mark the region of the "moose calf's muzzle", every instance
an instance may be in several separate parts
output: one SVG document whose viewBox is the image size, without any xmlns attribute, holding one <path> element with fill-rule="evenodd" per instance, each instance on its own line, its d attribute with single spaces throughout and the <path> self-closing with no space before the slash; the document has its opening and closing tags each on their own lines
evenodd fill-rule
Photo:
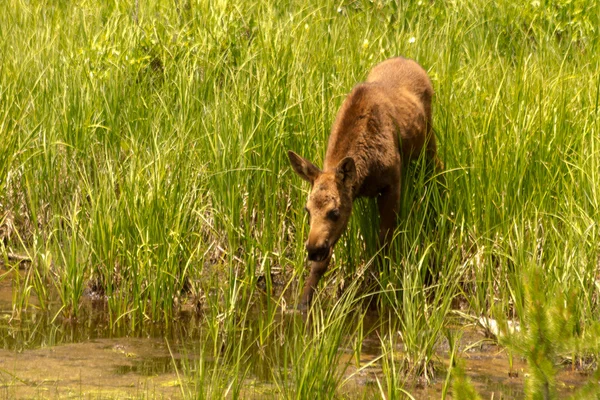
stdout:
<svg viewBox="0 0 600 400">
<path fill-rule="evenodd" d="M 329 255 L 330 251 L 330 247 L 326 245 L 318 247 L 314 247 L 307 245 L 306 248 L 308 255 L 309 262 L 310 261 L 324 261 Z"/>
</svg>

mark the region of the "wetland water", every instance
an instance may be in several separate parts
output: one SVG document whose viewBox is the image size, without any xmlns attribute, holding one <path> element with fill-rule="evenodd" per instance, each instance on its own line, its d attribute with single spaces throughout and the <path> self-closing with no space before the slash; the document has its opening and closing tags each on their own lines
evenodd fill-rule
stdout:
<svg viewBox="0 0 600 400">
<path fill-rule="evenodd" d="M 183 314 L 168 327 L 149 324 L 133 334 L 126 326 L 119 330 L 110 330 L 103 301 L 86 300 L 81 316 L 77 322 L 64 322 L 53 314 L 31 311 L 23 312 L 18 320 L 13 318 L 12 301 L 13 291 L 11 279 L 3 279 L 0 284 L 0 399 L 29 398 L 183 398 L 179 384 L 182 367 L 197 360 L 204 339 L 200 328 L 202 320 L 191 314 Z M 487 340 L 474 327 L 462 327 L 461 349 L 458 356 L 465 361 L 466 372 L 482 398 L 522 398 L 525 377 L 527 373 L 525 363 L 518 359 L 513 359 L 513 370 L 518 372 L 518 377 L 508 377 L 509 361 L 505 351 Z M 345 374 L 350 378 L 341 390 L 345 398 L 378 398 L 377 379 L 383 380 L 381 365 L 378 361 L 358 372 L 352 348 L 341 347 L 340 367 L 348 365 Z M 269 380 L 270 376 L 258 359 L 253 360 L 242 394 L 243 398 L 277 398 L 277 389 Z M 407 382 L 405 388 L 416 398 L 440 398 L 449 358 L 446 340 L 442 339 L 437 351 L 437 373 L 435 383 L 425 388 Z M 363 341 L 360 357 L 360 366 L 366 365 L 381 354 L 379 335 L 377 327 L 381 320 L 375 315 L 368 314 L 364 323 L 370 332 Z M 560 393 L 567 394 L 584 383 L 588 377 L 565 370 L 558 375 Z M 290 315 L 289 319 L 302 320 L 302 315 Z"/>
</svg>

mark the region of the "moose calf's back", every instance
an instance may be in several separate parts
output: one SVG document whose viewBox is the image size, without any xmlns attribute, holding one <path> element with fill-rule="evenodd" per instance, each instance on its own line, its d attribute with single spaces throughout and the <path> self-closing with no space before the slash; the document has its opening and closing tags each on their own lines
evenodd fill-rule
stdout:
<svg viewBox="0 0 600 400">
<path fill-rule="evenodd" d="M 344 157 L 352 156 L 356 164 L 357 175 L 356 196 L 376 196 L 380 189 L 399 179 L 397 170 L 402 162 L 419 155 L 427 143 L 427 151 L 431 157 L 435 159 L 436 147 L 435 138 L 432 134 L 431 102 L 433 94 L 431 82 L 422 67 L 414 61 L 399 57 L 384 61 L 373 68 L 366 81 L 355 86 L 344 102 L 332 127 L 324 163 L 324 170 L 333 169 Z"/>
</svg>

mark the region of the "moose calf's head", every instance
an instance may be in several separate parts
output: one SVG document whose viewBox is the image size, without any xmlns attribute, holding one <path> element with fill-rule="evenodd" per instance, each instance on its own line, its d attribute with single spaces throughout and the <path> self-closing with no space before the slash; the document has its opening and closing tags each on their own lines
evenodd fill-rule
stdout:
<svg viewBox="0 0 600 400">
<path fill-rule="evenodd" d="M 331 255 L 333 247 L 341 236 L 347 225 L 352 210 L 353 192 L 353 184 L 356 178 L 356 167 L 353 159 L 349 157 L 342 159 L 333 170 L 322 171 L 312 163 L 291 151 L 287 153 L 294 171 L 303 179 L 311 183 L 311 190 L 305 208 L 309 217 L 310 230 L 306 246 L 309 261 L 326 261 Z"/>
</svg>

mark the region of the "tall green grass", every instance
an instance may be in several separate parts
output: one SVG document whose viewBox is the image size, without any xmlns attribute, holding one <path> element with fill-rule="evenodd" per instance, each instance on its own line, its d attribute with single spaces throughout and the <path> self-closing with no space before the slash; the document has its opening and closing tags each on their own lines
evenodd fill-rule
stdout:
<svg viewBox="0 0 600 400">
<path fill-rule="evenodd" d="M 0 12 L 0 216 L 3 254 L 27 254 L 32 261 L 26 277 L 15 282 L 15 303 L 25 307 L 34 293 L 45 311 L 57 300 L 62 316 L 76 320 L 82 296 L 88 289 L 105 296 L 112 329 L 128 326 L 131 331 L 151 322 L 172 323 L 183 306 L 191 304 L 204 311 L 202 326 L 215 340 L 226 331 L 226 355 L 208 349 L 217 366 L 224 356 L 236 360 L 233 379 L 226 370 L 198 368 L 198 381 L 230 382 L 237 395 L 248 372 L 243 365 L 248 346 L 228 339 L 244 336 L 244 322 L 262 306 L 268 311 L 259 318 L 258 342 L 267 343 L 277 335 L 276 313 L 294 306 L 304 270 L 303 244 L 308 225 L 302 210 L 308 188 L 290 172 L 285 152 L 289 148 L 321 164 L 330 125 L 345 95 L 378 62 L 398 54 L 413 58 L 427 69 L 435 87 L 434 122 L 445 170 L 442 189 L 416 162 L 404 177 L 401 219 L 389 257 L 366 268 L 375 252 L 376 217 L 368 200 L 357 205 L 350 228 L 338 245 L 324 285 L 321 322 L 336 332 L 321 353 L 309 339 L 291 338 L 292 344 L 271 360 L 271 372 L 262 376 L 288 397 L 302 396 L 317 388 L 334 398 L 343 380 L 334 370 L 319 371 L 316 383 L 306 380 L 313 368 L 310 351 L 325 355 L 331 368 L 345 326 L 340 322 L 353 300 L 332 293 L 358 278 L 369 288 L 355 293 L 378 293 L 377 307 L 395 323 L 406 352 L 401 365 L 395 357 L 386 358 L 389 382 L 400 382 L 395 374 L 413 371 L 431 376 L 435 347 L 450 319 L 452 300 L 467 301 L 471 314 L 490 317 L 494 309 L 515 320 L 527 319 L 527 291 L 521 271 L 534 265 L 541 269 L 548 288 L 560 287 L 580 294 L 571 317 L 581 338 L 599 317 L 597 276 L 600 265 L 600 134 L 597 117 L 600 96 L 599 5 L 592 1 L 470 2 L 357 1 L 325 2 L 138 1 L 72 3 L 10 0 Z M 273 292 L 272 276 L 284 276 L 284 294 Z M 345 298 L 345 312 L 332 305 Z M 206 397 L 217 397 L 225 392 L 217 388 Z M 384 342 L 392 352 L 396 337 Z M 262 278 L 268 290 L 259 296 Z M 402 393 L 392 386 L 385 393 Z"/>
</svg>

